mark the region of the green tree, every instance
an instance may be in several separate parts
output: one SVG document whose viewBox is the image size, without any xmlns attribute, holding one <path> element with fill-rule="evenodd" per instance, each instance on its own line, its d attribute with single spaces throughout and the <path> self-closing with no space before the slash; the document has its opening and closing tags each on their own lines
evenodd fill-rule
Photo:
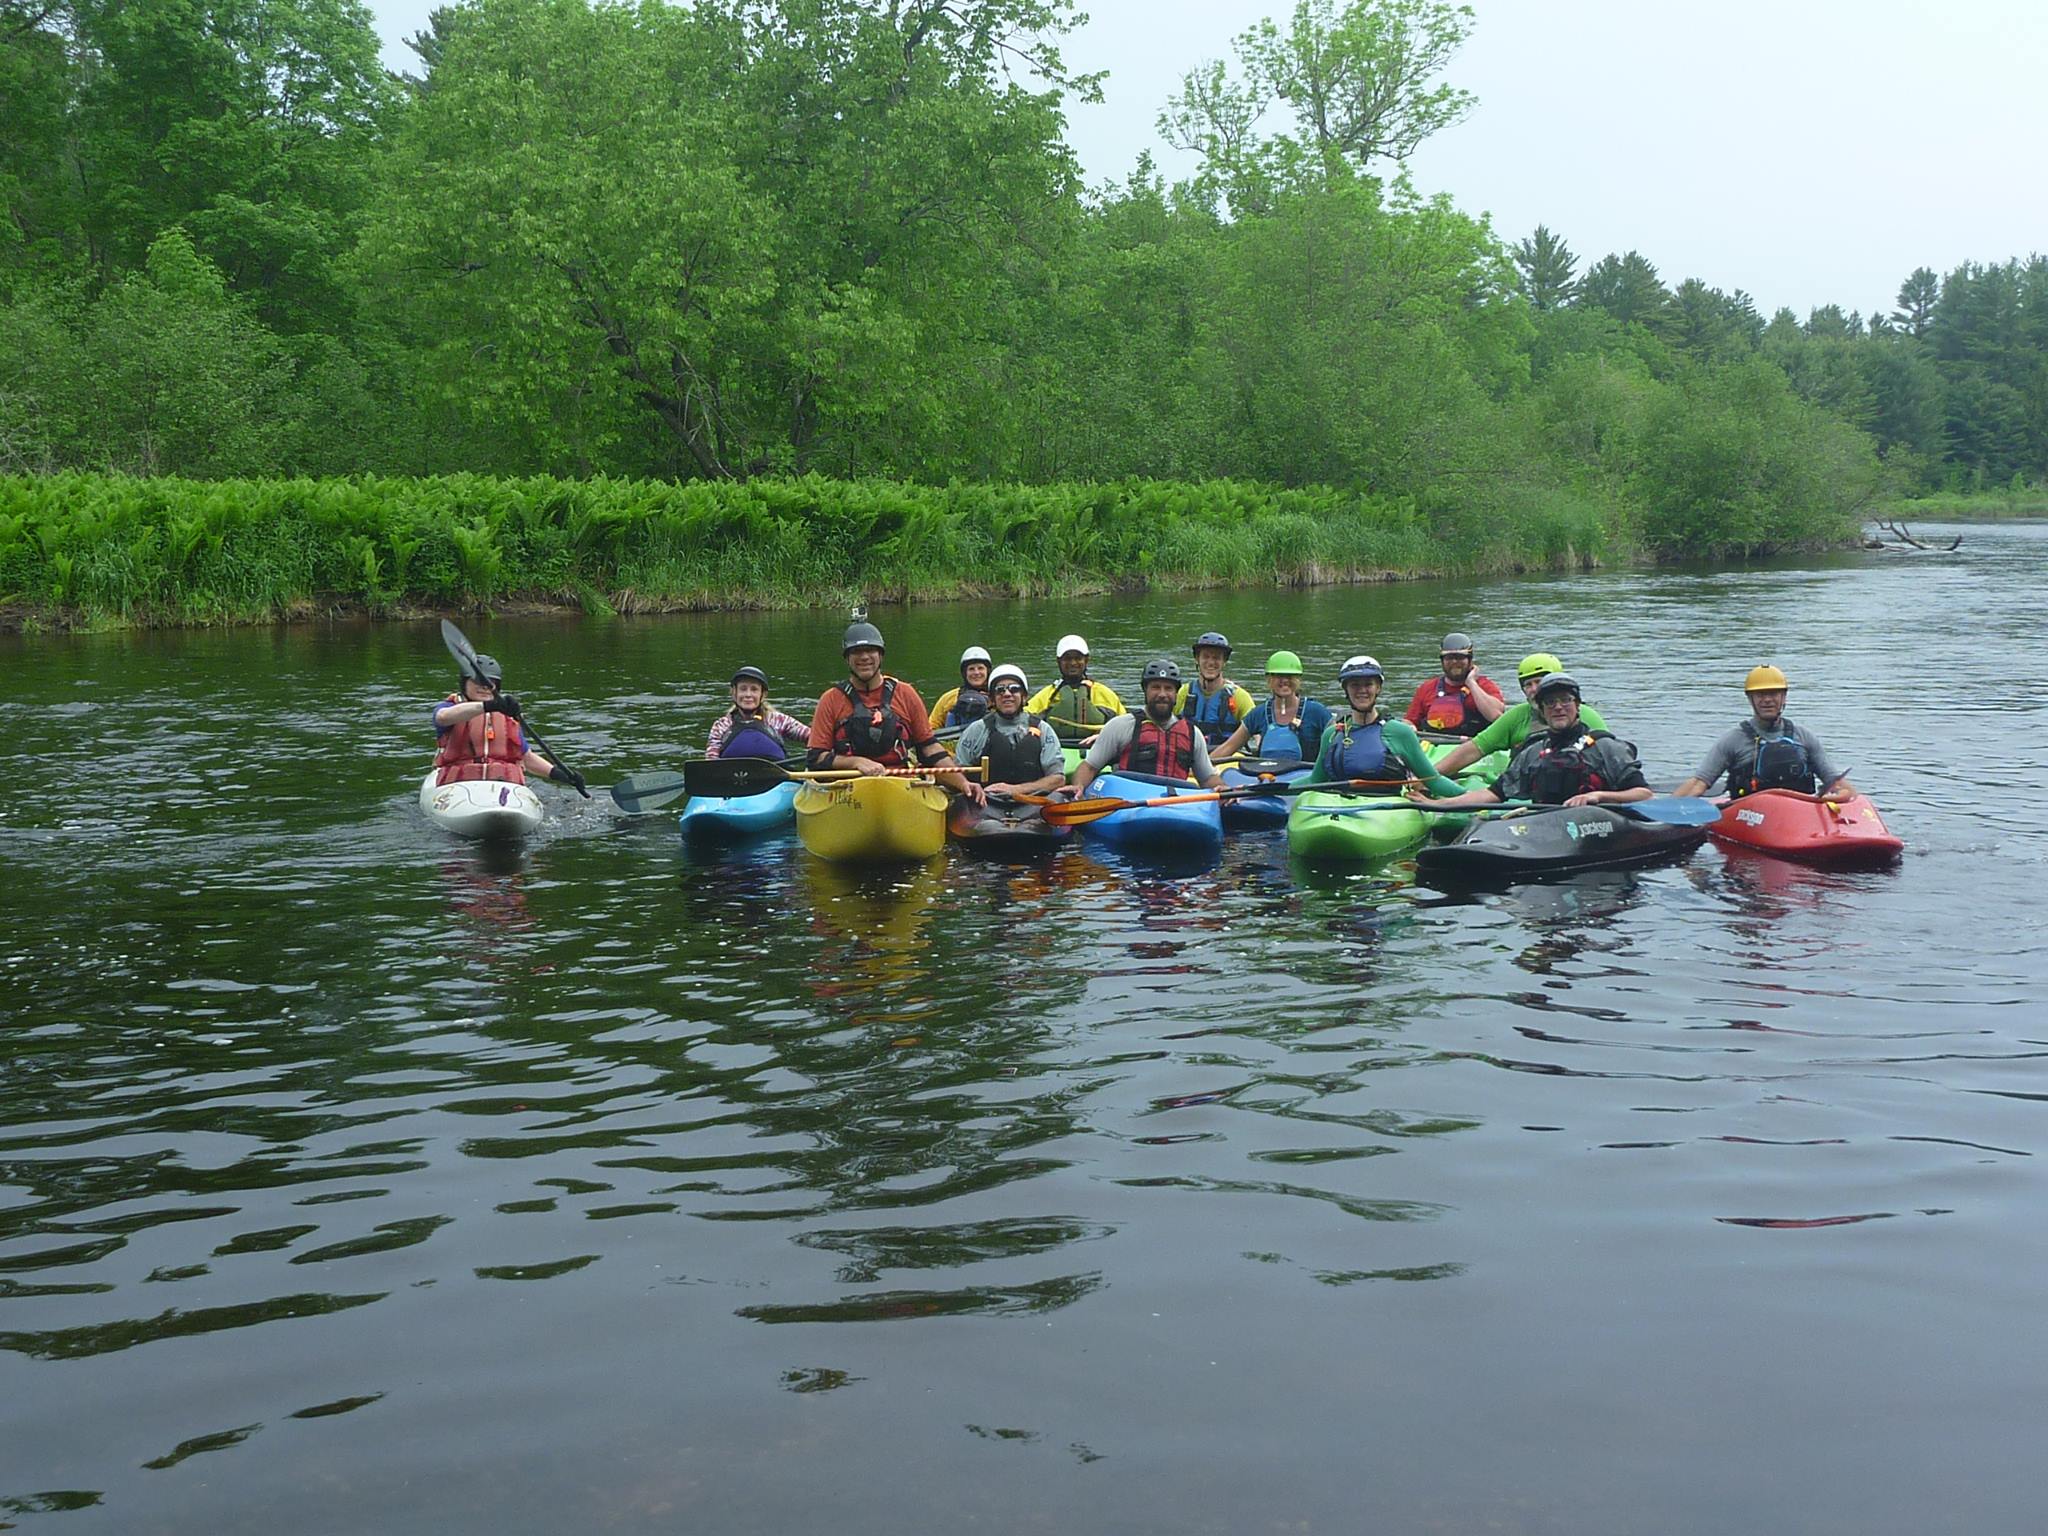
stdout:
<svg viewBox="0 0 2048 1536">
<path fill-rule="evenodd" d="M 1656 267 L 1638 252 L 1632 250 L 1621 256 L 1609 255 L 1593 266 L 1581 281 L 1576 302 L 1602 309 L 1623 324 L 1641 324 L 1654 330 L 1662 328 L 1671 305 L 1671 296 L 1659 278 Z"/>
<path fill-rule="evenodd" d="M 1511 251 L 1522 276 L 1521 288 L 1533 307 L 1540 311 L 1554 310 L 1570 302 L 1577 288 L 1574 275 L 1578 259 L 1564 241 L 1539 223 L 1532 236 L 1517 243 Z"/>
<path fill-rule="evenodd" d="M 182 230 L 172 229 L 150 246 L 144 271 L 119 280 L 94 304 L 84 326 L 85 376 L 78 381 L 86 463 L 138 473 L 204 476 L 271 474 L 277 466 L 282 408 L 291 388 L 292 369 L 279 344 L 229 291 L 222 275 Z"/>
<path fill-rule="evenodd" d="M 1934 309 L 1940 297 L 1940 281 L 1930 268 L 1922 267 L 1916 269 L 1902 284 L 1897 296 L 1897 308 L 1891 317 L 1917 341 L 1926 338 Z"/>
<path fill-rule="evenodd" d="M 1167 142 L 1203 156 L 1194 191 L 1202 199 L 1225 198 L 1239 215 L 1265 212 L 1279 186 L 1335 183 L 1383 159 L 1403 164 L 1426 137 L 1462 119 L 1477 102 L 1471 93 L 1438 81 L 1471 31 L 1472 9 L 1441 0 L 1298 0 L 1285 29 L 1266 18 L 1235 39 L 1238 73 L 1215 61 L 1190 72 L 1158 120 Z M 1260 139 L 1256 124 L 1278 102 L 1292 112 L 1294 131 Z"/>
</svg>

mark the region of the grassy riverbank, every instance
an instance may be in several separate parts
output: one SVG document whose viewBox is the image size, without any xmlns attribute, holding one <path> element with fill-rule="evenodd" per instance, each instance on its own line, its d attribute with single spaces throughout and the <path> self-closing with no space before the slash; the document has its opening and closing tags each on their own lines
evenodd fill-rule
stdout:
<svg viewBox="0 0 2048 1536">
<path fill-rule="evenodd" d="M 2048 488 L 2032 487 L 2021 490 L 2006 490 L 1976 493 L 1939 493 L 1887 503 L 1876 510 L 1874 518 L 1908 524 L 1928 521 L 1961 522 L 2048 517 Z"/>
<path fill-rule="evenodd" d="M 1239 481 L 934 487 L 813 477 L 733 483 L 437 477 L 201 481 L 73 474 L 0 477 L 0 621 L 10 628 L 209 624 L 520 605 L 572 606 L 599 613 L 781 607 L 1072 591 L 1340 583 L 1435 575 L 1581 568 L 1656 555 L 1626 506 L 1589 494 L 1512 487 L 1438 506 L 1322 488 L 1291 490 Z"/>
</svg>

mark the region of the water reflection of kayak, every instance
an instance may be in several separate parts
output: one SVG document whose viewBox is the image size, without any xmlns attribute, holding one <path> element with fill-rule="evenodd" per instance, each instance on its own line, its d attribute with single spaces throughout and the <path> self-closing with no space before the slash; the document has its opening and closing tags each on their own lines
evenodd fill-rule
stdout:
<svg viewBox="0 0 2048 1536">
<path fill-rule="evenodd" d="M 1770 788 L 1728 803 L 1711 833 L 1718 840 L 1801 861 L 1832 864 L 1874 864 L 1891 862 L 1900 856 L 1904 844 L 1886 826 L 1873 803 L 1862 794 L 1833 799 Z"/>
<path fill-rule="evenodd" d="M 545 814 L 539 797 L 528 785 L 492 780 L 474 780 L 436 785 L 436 772 L 429 771 L 422 783 L 419 796 L 421 809 L 435 825 L 455 835 L 476 840 L 510 841 L 520 839 L 539 826 Z"/>
<path fill-rule="evenodd" d="M 1509 880 L 1582 870 L 1638 864 L 1681 853 L 1698 845 L 1706 837 L 1706 827 L 1636 819 L 1607 806 L 1551 807 L 1477 821 L 1452 843 L 1420 850 L 1416 867 L 1425 878 L 1444 881 Z"/>
</svg>

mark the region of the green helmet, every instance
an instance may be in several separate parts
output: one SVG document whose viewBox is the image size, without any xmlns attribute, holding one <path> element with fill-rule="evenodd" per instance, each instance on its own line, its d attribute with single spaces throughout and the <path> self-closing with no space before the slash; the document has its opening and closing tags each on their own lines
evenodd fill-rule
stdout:
<svg viewBox="0 0 2048 1536">
<path fill-rule="evenodd" d="M 1556 655 L 1549 653 L 1534 653 L 1523 658 L 1517 669 L 1518 680 L 1526 682 L 1529 678 L 1564 672 L 1563 663 Z"/>
<path fill-rule="evenodd" d="M 1279 650 L 1271 653 L 1265 669 L 1268 674 L 1301 676 L 1304 672 L 1304 667 L 1298 655 L 1290 650 Z"/>
</svg>

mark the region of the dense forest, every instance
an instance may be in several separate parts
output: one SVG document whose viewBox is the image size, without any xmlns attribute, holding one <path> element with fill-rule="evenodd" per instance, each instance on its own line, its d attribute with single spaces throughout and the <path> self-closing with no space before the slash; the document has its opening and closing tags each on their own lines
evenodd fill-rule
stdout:
<svg viewBox="0 0 2048 1536">
<path fill-rule="evenodd" d="M 1237 481 L 1275 488 L 1339 487 L 1451 544 L 1536 525 L 1580 551 L 1738 552 L 1842 537 L 1874 498 L 1910 489 L 1996 489 L 2048 479 L 2048 262 L 2040 258 L 1908 275 L 1892 309 L 1772 315 L 1697 278 L 1671 286 L 1635 251 L 1584 262 L 1547 228 L 1515 242 L 1404 179 L 1408 151 L 1476 104 L 1447 80 L 1471 12 L 1436 0 L 1309 0 L 1241 37 L 1234 59 L 1195 67 L 1158 119 L 1163 140 L 1198 157 L 1198 171 L 1171 185 L 1144 162 L 1119 184 L 1088 187 L 1064 138 L 1064 105 L 1102 89 L 1061 60 L 1070 0 L 699 0 L 689 5 L 471 0 L 435 12 L 406 76 L 385 72 L 367 10 L 354 0 L 0 0 L 0 474 L 221 478 L 468 475 L 740 484 L 800 476 L 920 487 Z"/>
</svg>

